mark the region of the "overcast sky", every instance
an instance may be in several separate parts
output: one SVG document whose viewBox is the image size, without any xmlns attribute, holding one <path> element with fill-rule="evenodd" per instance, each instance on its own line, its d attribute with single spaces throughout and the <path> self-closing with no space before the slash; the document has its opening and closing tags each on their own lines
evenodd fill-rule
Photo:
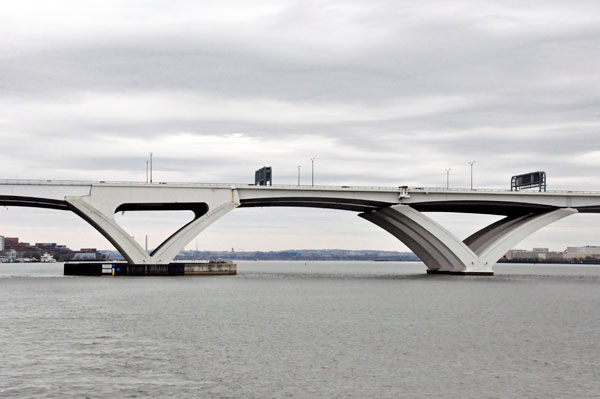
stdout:
<svg viewBox="0 0 600 399">
<path fill-rule="evenodd" d="M 0 10 L 0 178 L 144 181 L 147 153 L 154 152 L 154 181 L 252 183 L 254 170 L 265 165 L 273 166 L 275 183 L 295 184 L 299 164 L 303 184 L 310 182 L 310 158 L 315 157 L 315 184 L 445 187 L 448 167 L 451 187 L 469 186 L 469 161 L 474 161 L 475 188 L 509 188 L 511 175 L 538 170 L 547 171 L 549 189 L 600 190 L 600 3 L 596 1 L 367 1 L 135 1 L 23 1 L 4 3 Z M 204 249 L 238 249 L 333 248 L 406 250 L 394 237 L 348 211 L 266 208 L 235 210 L 205 231 L 188 247 Z M 0 234 L 32 242 L 58 241 L 74 247 L 112 248 L 106 240 L 77 217 L 66 212 L 19 208 L 0 209 Z M 561 249 L 568 245 L 600 244 L 600 216 L 576 215 L 551 225 L 522 243 L 520 247 L 542 246 Z M 146 232 L 153 247 L 190 215 L 129 215 L 118 218 L 141 242 Z M 496 218 L 490 216 L 431 215 L 462 237 Z"/>
</svg>

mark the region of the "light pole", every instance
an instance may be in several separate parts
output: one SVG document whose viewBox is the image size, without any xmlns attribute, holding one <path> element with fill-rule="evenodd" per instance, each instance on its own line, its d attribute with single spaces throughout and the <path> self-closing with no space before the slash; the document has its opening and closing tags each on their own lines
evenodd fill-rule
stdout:
<svg viewBox="0 0 600 399">
<path fill-rule="evenodd" d="M 447 168 L 449 169 L 445 169 L 447 177 L 447 191 L 449 188 L 449 176 L 451 169 L 452 168 Z"/>
<path fill-rule="evenodd" d="M 300 175 L 301 165 L 299 165 L 297 166 L 298 172 L 298 186 L 300 186 Z"/>
<path fill-rule="evenodd" d="M 149 162 L 148 160 L 144 161 L 146 162 L 146 183 L 150 182 L 149 181 Z"/>
<path fill-rule="evenodd" d="M 473 165 L 474 165 L 476 161 L 471 161 L 467 163 L 470 165 L 470 171 L 471 177 L 470 181 L 471 181 L 470 185 L 470 189 L 473 190 Z"/>
<path fill-rule="evenodd" d="M 153 168 L 152 162 L 153 158 L 153 154 L 151 151 L 149 161 L 149 182 L 152 183 L 153 179 L 152 172 L 154 171 L 152 170 Z"/>
<path fill-rule="evenodd" d="M 314 163 L 315 157 L 311 158 L 311 186 L 314 186 Z"/>
</svg>

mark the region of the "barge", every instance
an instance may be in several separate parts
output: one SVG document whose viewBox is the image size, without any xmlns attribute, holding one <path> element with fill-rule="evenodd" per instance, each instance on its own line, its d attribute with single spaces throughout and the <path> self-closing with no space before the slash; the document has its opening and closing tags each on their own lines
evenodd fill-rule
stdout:
<svg viewBox="0 0 600 399">
<path fill-rule="evenodd" d="M 130 264 L 123 262 L 66 262 L 64 265 L 64 275 L 67 276 L 174 276 L 189 275 L 233 275 L 237 274 L 237 265 L 229 261 L 216 260 L 218 261 L 198 262 L 175 262 L 167 264 Z"/>
</svg>

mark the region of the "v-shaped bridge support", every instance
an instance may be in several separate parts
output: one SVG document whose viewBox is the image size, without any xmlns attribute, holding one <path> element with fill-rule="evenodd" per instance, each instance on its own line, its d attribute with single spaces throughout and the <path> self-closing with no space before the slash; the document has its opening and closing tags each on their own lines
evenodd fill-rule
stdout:
<svg viewBox="0 0 600 399">
<path fill-rule="evenodd" d="M 130 235 L 116 223 L 114 216 L 115 209 L 117 209 L 118 203 L 105 203 L 100 196 L 67 197 L 66 201 L 71 209 L 95 228 L 117 249 L 130 264 L 169 264 L 179 252 L 201 232 L 215 221 L 239 205 L 239 199 L 233 192 L 230 199 L 219 198 L 206 204 L 208 209 L 205 213 L 195 215 L 194 219 L 173 234 L 161 244 L 150 254 Z"/>
<path fill-rule="evenodd" d="M 553 211 L 542 213 L 532 213 L 517 217 L 509 216 L 484 228 L 462 241 L 438 223 L 408 205 L 395 205 L 382 209 L 360 214 L 365 219 L 370 221 L 386 230 L 396 237 L 406 245 L 424 262 L 430 272 L 441 272 L 463 274 L 493 274 L 492 267 L 503 255 L 515 245 L 536 231 L 549 224 L 577 212 L 574 208 L 561 208 Z"/>
</svg>

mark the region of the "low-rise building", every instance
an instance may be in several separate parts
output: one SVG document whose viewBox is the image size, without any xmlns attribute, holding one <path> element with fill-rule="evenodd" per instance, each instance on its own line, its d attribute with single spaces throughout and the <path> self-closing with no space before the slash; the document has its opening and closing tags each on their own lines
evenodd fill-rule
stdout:
<svg viewBox="0 0 600 399">
<path fill-rule="evenodd" d="M 585 246 L 583 247 L 568 247 L 565 254 L 565 258 L 570 260 L 574 260 L 579 259 L 583 260 L 587 258 L 600 259 L 600 246 Z"/>
<path fill-rule="evenodd" d="M 75 252 L 73 258 L 70 260 L 78 260 L 95 261 L 96 259 L 96 253 L 86 252 Z"/>
<path fill-rule="evenodd" d="M 511 261 L 532 261 L 553 262 L 560 261 L 564 259 L 564 253 L 559 251 L 549 251 L 548 248 L 535 248 L 532 251 L 519 249 L 514 249 L 507 252 L 505 256 L 506 260 Z"/>
<path fill-rule="evenodd" d="M 549 261 L 560 261 L 565 259 L 564 254 L 564 252 L 554 251 L 548 251 L 544 252 L 537 252 L 537 258 L 538 260 Z"/>
</svg>

